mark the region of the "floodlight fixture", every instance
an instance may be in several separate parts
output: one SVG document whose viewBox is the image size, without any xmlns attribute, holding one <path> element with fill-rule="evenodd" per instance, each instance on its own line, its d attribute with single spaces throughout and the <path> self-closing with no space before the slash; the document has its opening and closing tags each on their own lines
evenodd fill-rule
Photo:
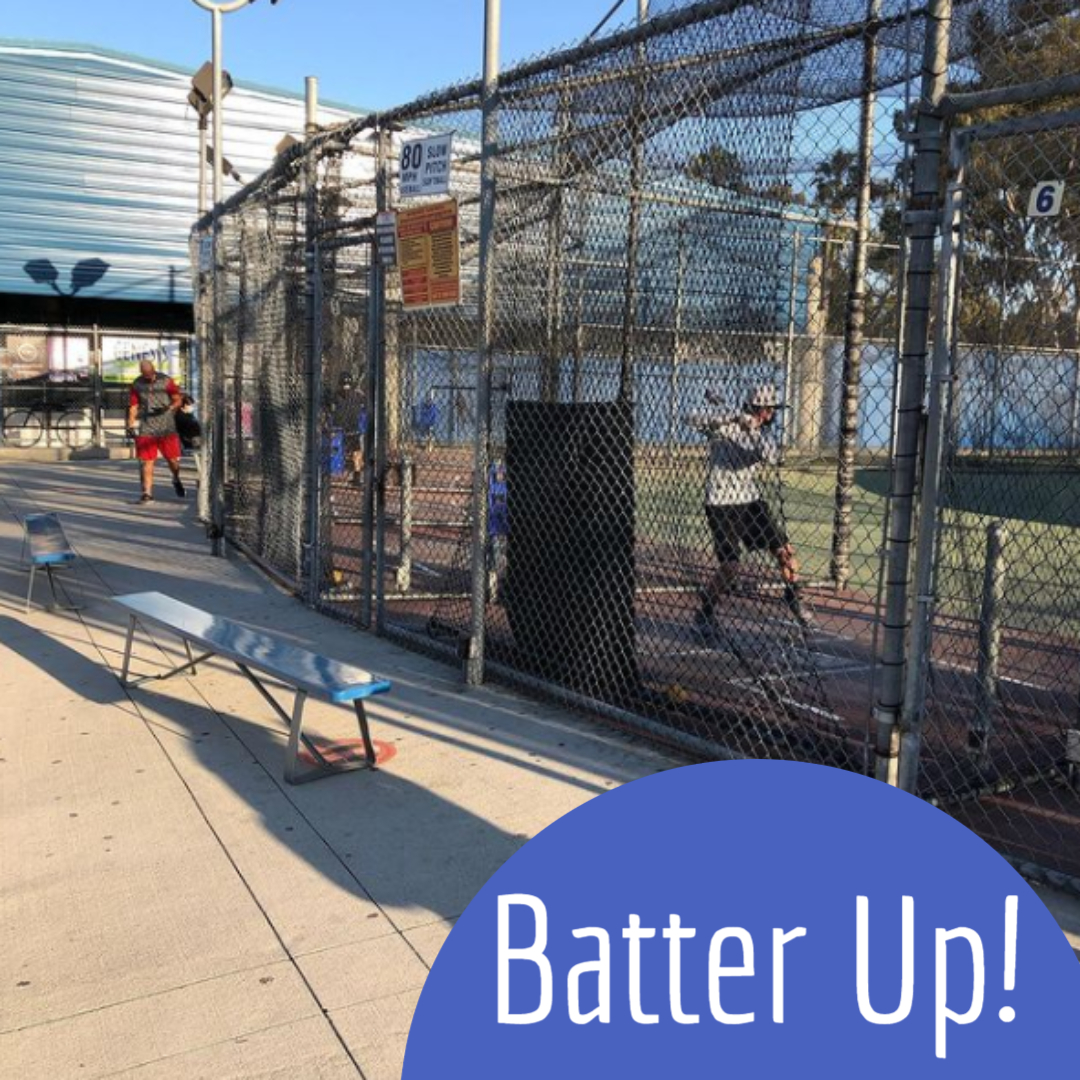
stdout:
<svg viewBox="0 0 1080 1080">
<path fill-rule="evenodd" d="M 220 164 L 221 174 L 229 177 L 238 182 L 242 183 L 241 177 L 232 164 L 228 159 L 222 156 Z M 207 145 L 205 153 L 205 157 L 208 164 L 213 168 L 214 159 L 213 146 Z"/>
<path fill-rule="evenodd" d="M 214 107 L 214 70 L 212 62 L 205 62 L 192 79 L 192 90 L 188 97 L 189 102 L 201 117 L 206 117 L 211 113 Z M 227 96 L 235 86 L 228 72 L 223 70 L 221 74 L 222 82 L 222 97 Z"/>
</svg>

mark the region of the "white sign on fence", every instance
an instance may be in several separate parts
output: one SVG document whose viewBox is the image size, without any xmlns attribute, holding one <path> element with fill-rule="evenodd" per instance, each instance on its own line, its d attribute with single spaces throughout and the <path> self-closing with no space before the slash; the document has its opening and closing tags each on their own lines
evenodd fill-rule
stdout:
<svg viewBox="0 0 1080 1080">
<path fill-rule="evenodd" d="M 400 196 L 404 198 L 445 194 L 449 192 L 452 134 L 446 134 L 403 143 L 399 162 Z"/>
<path fill-rule="evenodd" d="M 377 212 L 376 219 L 376 235 L 378 255 L 383 266 L 394 267 L 398 262 L 397 250 L 397 214 L 393 211 Z"/>
<path fill-rule="evenodd" d="M 1058 216 L 1061 209 L 1065 186 L 1063 181 L 1044 181 L 1036 185 L 1029 198 L 1028 217 L 1045 217 Z"/>
</svg>

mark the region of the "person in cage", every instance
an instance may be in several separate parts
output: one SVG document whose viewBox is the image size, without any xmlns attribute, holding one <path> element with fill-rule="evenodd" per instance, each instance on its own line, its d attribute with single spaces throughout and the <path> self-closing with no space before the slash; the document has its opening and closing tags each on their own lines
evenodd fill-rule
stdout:
<svg viewBox="0 0 1080 1080">
<path fill-rule="evenodd" d="M 765 501 L 760 479 L 761 467 L 778 465 L 779 449 L 770 431 L 782 406 L 774 386 L 759 386 L 736 414 L 717 411 L 723 399 L 708 391 L 704 397 L 713 411 L 691 414 L 686 422 L 709 439 L 709 463 L 705 495 L 705 513 L 717 561 L 716 573 L 703 590 L 695 622 L 704 637 L 712 639 L 716 632 L 716 608 L 721 596 L 735 592 L 742 551 L 768 551 L 776 561 L 783 581 L 785 601 L 799 624 L 808 630 L 815 627 L 803 605 L 800 593 L 798 564 L 792 544 Z"/>
<path fill-rule="evenodd" d="M 368 420 L 366 404 L 358 377 L 352 372 L 345 372 L 340 377 L 337 395 L 333 406 L 335 427 L 341 431 L 343 437 L 342 452 L 351 466 L 353 483 L 361 484 L 364 470 L 364 438 L 367 430 Z"/>
<path fill-rule="evenodd" d="M 130 387 L 127 433 L 135 442 L 136 453 L 140 463 L 141 491 L 140 503 L 153 502 L 153 481 L 155 461 L 160 453 L 165 459 L 171 473 L 174 490 L 178 498 L 184 498 L 186 493 L 180 475 L 181 441 L 176 428 L 176 416 L 182 405 L 181 391 L 174 380 L 157 372 L 154 363 L 145 359 L 140 365 L 140 374 Z"/>
<path fill-rule="evenodd" d="M 440 420 L 440 410 L 435 400 L 433 391 L 429 389 L 423 400 L 414 407 L 413 414 L 413 423 L 414 433 L 417 440 L 425 442 L 428 450 L 432 449 L 434 443 L 435 433 Z"/>
</svg>

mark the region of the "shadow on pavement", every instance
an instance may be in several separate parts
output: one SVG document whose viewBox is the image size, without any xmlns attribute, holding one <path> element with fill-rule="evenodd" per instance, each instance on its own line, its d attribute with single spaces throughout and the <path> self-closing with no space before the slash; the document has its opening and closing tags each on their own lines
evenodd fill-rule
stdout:
<svg viewBox="0 0 1080 1080">
<path fill-rule="evenodd" d="M 312 869 L 359 898 L 387 906 L 424 909 L 438 918 L 456 918 L 479 888 L 528 838 L 505 832 L 483 818 L 386 768 L 328 778 L 300 788 L 286 788 L 280 776 L 285 734 L 235 716 L 224 717 L 193 696 L 190 702 L 180 701 L 150 686 L 125 693 L 114 673 L 52 635 L 0 615 L 0 642 L 44 673 L 98 704 L 115 705 L 131 716 L 137 713 L 199 802 L 201 782 L 184 764 L 190 757 L 260 814 L 262 829 Z M 386 725 L 374 720 L 376 735 L 386 737 Z"/>
</svg>

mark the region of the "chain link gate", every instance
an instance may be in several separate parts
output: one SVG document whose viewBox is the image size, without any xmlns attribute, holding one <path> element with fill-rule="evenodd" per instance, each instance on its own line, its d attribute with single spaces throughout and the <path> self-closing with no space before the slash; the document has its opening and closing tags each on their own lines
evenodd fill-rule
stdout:
<svg viewBox="0 0 1080 1080">
<path fill-rule="evenodd" d="M 320 242 L 315 249 L 313 352 L 318 369 L 311 441 L 317 450 L 312 479 L 317 510 L 316 527 L 311 538 L 314 554 L 310 567 L 308 589 L 316 605 L 334 615 L 370 626 L 372 586 L 371 576 L 374 524 L 372 471 L 374 438 L 370 355 L 373 299 L 371 270 L 373 237 L 370 229 L 348 238 Z"/>
<path fill-rule="evenodd" d="M 940 290 L 925 467 L 922 528 L 931 538 L 918 568 L 913 662 L 922 674 L 911 714 L 918 716 L 917 741 L 907 750 L 920 756 L 917 793 L 947 810 L 1016 859 L 1080 879 L 1080 531 L 1080 445 L 1076 428 L 1080 379 L 1080 198 L 1080 113 L 1035 115 L 954 126 L 939 275 Z"/>
</svg>

